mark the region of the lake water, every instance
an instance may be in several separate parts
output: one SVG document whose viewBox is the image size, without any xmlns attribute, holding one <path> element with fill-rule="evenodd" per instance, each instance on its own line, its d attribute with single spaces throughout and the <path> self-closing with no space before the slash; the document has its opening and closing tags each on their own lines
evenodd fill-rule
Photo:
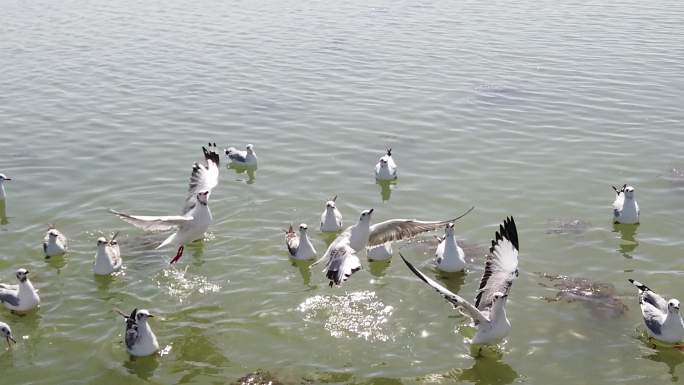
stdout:
<svg viewBox="0 0 684 385">
<path fill-rule="evenodd" d="M 7 184 L 6 217 L 0 227 L 0 281 L 13 282 L 16 268 L 28 267 L 43 300 L 40 310 L 23 318 L 0 309 L 0 320 L 9 322 L 20 342 L 10 351 L 0 351 L 2 384 L 225 384 L 257 369 L 267 370 L 285 383 L 430 384 L 470 383 L 479 384 L 636 384 L 677 381 L 684 373 L 684 353 L 651 347 L 639 338 L 641 324 L 636 292 L 626 280 L 633 277 L 668 295 L 684 297 L 682 228 L 684 181 L 682 151 L 684 140 L 684 5 L 679 1 L 489 1 L 283 1 L 113 2 L 0 0 L 0 170 L 15 179 Z M 308 222 L 319 253 L 327 240 L 316 231 L 325 200 L 336 193 L 346 224 L 352 224 L 361 209 L 375 207 L 375 221 L 392 218 L 449 219 L 474 204 L 477 209 L 455 226 L 474 262 L 467 273 L 441 279 L 452 289 L 471 299 L 478 285 L 484 252 L 498 225 L 507 214 L 516 216 L 521 241 L 520 272 L 507 307 L 513 329 L 501 353 L 474 360 L 466 341 L 475 330 L 439 296 L 412 276 L 396 255 L 390 265 L 368 263 L 341 288 L 331 289 L 318 268 L 310 272 L 288 261 L 282 230 L 290 223 Z M 208 140 L 223 146 L 254 143 L 260 168 L 252 176 L 221 165 L 221 179 L 210 200 L 215 219 L 204 244 L 190 245 L 178 266 L 167 266 L 175 249 L 152 250 L 163 235 L 148 236 L 106 212 L 107 207 L 143 214 L 176 214 L 182 206 L 191 166 Z M 151 323 L 166 354 L 157 358 L 130 360 L 122 343 L 123 322 L 112 309 L 128 310 L 145 307 L 158 316 Z M 119 231 L 126 271 L 113 279 L 96 279 L 91 272 L 97 237 Z M 613 226 L 611 222 L 612 184 L 633 183 L 642 212 L 641 226 Z M 48 223 L 54 223 L 70 238 L 70 252 L 63 258 L 45 262 L 40 245 Z M 560 275 L 614 285 L 591 302 L 558 291 L 575 281 L 547 278 Z M 378 186 L 371 171 L 386 146 L 392 146 L 400 175 L 396 185 Z M 435 277 L 429 263 L 435 246 L 430 235 L 394 247 Z"/>
</svg>

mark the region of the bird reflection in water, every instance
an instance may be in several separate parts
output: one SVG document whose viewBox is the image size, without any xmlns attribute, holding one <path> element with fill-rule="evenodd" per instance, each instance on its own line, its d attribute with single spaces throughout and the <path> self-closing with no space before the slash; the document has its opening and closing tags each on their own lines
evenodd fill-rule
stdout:
<svg viewBox="0 0 684 385">
<path fill-rule="evenodd" d="M 613 224 L 613 232 L 619 233 L 622 241 L 619 246 L 618 251 L 626 258 L 631 259 L 633 258 L 631 254 L 638 246 L 639 244 L 636 239 L 638 224 Z"/>
</svg>

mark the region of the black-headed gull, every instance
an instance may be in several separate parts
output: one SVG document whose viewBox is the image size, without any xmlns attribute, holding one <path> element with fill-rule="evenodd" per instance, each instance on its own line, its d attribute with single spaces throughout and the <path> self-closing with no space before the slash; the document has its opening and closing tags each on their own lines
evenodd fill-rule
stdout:
<svg viewBox="0 0 684 385">
<path fill-rule="evenodd" d="M 159 349 L 159 345 L 157 339 L 148 322 L 149 318 L 154 317 L 148 310 L 135 308 L 129 316 L 119 311 L 119 314 L 124 317 L 125 323 L 125 342 L 128 353 L 134 356 L 148 356 L 156 353 Z"/>
<path fill-rule="evenodd" d="M 397 166 L 392 157 L 391 148 L 388 148 L 386 154 L 381 157 L 375 167 L 375 176 L 377 180 L 393 180 L 397 179 Z"/>
<path fill-rule="evenodd" d="M 13 336 L 12 333 L 11 329 L 9 325 L 3 322 L 0 322 L 0 333 L 5 339 L 9 348 L 11 348 L 11 342 L 15 343 L 16 344 L 17 342 Z"/>
<path fill-rule="evenodd" d="M 440 238 L 440 242 L 435 253 L 435 264 L 437 269 L 446 272 L 456 272 L 465 270 L 466 265 L 464 252 L 461 247 L 457 244 L 454 233 L 454 223 L 448 223 L 445 227 L 445 233 L 444 237 Z"/>
<path fill-rule="evenodd" d="M 4 174 L 0 173 L 0 201 L 3 200 L 5 200 L 6 196 L 6 193 L 4 183 L 6 181 L 11 181 L 12 179 L 8 177 Z"/>
<path fill-rule="evenodd" d="M 246 150 L 242 151 L 232 147 L 225 149 L 226 156 L 230 159 L 233 164 L 247 166 L 257 166 L 257 157 L 252 144 L 246 144 Z"/>
<path fill-rule="evenodd" d="M 109 275 L 121 269 L 122 261 L 120 254 L 120 249 L 115 237 L 119 234 L 117 233 L 108 241 L 104 236 L 97 239 L 97 249 L 95 257 L 95 261 L 93 267 L 94 274 L 99 275 Z"/>
<path fill-rule="evenodd" d="M 518 275 L 518 260 L 519 246 L 517 230 L 513 217 L 508 217 L 496 233 L 485 262 L 485 268 L 475 300 L 474 305 L 444 287 L 424 274 L 410 263 L 400 254 L 405 263 L 415 275 L 434 289 L 456 307 L 461 309 L 474 320 L 478 330 L 472 340 L 473 344 L 484 345 L 496 343 L 506 337 L 512 328 L 506 314 L 505 305 L 513 282 Z"/>
<path fill-rule="evenodd" d="M 634 187 L 624 184 L 619 190 L 616 186 L 612 186 L 616 194 L 616 197 L 613 204 L 613 219 L 616 224 L 639 224 L 639 217 L 640 213 L 638 204 L 634 196 Z"/>
<path fill-rule="evenodd" d="M 213 219 L 208 203 L 211 191 L 218 184 L 219 172 L 219 157 L 214 143 L 207 148 L 202 147 L 205 159 L 204 163 L 194 163 L 189 183 L 189 187 L 185 205 L 180 216 L 142 216 L 125 214 L 111 209 L 109 211 L 118 216 L 123 220 L 137 227 L 147 231 L 163 231 L 177 229 L 156 248 L 158 249 L 172 243 L 179 246 L 176 256 L 172 259 L 171 263 L 177 262 L 183 254 L 185 244 L 193 241 L 202 239 Z"/>
<path fill-rule="evenodd" d="M 648 335 L 660 341 L 671 344 L 678 344 L 684 340 L 684 323 L 679 312 L 680 308 L 680 302 L 676 299 L 665 300 L 663 297 L 653 291 L 645 285 L 632 279 L 628 280 L 639 289 L 639 302 L 643 319 Z M 678 349 L 684 345 L 677 345 Z"/>
<path fill-rule="evenodd" d="M 325 209 L 321 215 L 320 228 L 320 232 L 336 232 L 342 230 L 343 226 L 342 215 L 336 206 L 337 194 L 333 198 L 327 201 Z"/>
<path fill-rule="evenodd" d="M 30 280 L 28 279 L 29 271 L 23 268 L 21 268 L 16 271 L 16 277 L 19 282 L 18 285 L 4 284 L 0 283 L 0 302 L 8 309 L 17 312 L 27 312 L 37 307 L 40 303 L 40 298 L 37 291 L 33 286 Z"/>
<path fill-rule="evenodd" d="M 330 285 L 339 285 L 361 268 L 358 258 L 357 253 L 364 251 L 368 247 L 378 246 L 389 242 L 408 239 L 425 232 L 432 231 L 450 222 L 454 222 L 467 214 L 475 208 L 471 208 L 459 217 L 445 221 L 420 221 L 413 219 L 392 219 L 370 226 L 371 217 L 374 209 L 365 210 L 361 212 L 358 222 L 344 230 L 329 246 L 323 257 L 313 265 L 326 261 L 324 271 L 328 278 L 332 277 Z M 348 257 L 351 261 L 344 261 Z"/>
<path fill-rule="evenodd" d="M 299 227 L 299 235 L 295 232 L 291 224 L 286 233 L 286 245 L 290 254 L 294 259 L 305 260 L 313 259 L 316 255 L 316 251 L 313 245 L 309 239 L 307 233 L 308 226 L 302 222 Z"/>
<path fill-rule="evenodd" d="M 67 250 L 67 240 L 65 236 L 53 226 L 51 224 L 48 229 L 44 238 L 43 245 L 43 250 L 46 257 L 49 258 L 55 256 L 60 256 L 65 254 Z"/>
</svg>

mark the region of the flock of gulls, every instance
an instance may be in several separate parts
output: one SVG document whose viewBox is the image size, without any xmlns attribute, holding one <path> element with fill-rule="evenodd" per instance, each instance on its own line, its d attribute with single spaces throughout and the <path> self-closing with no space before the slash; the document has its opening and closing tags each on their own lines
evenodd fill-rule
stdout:
<svg viewBox="0 0 684 385">
<path fill-rule="evenodd" d="M 463 271 L 466 267 L 464 252 L 455 240 L 454 223 L 472 211 L 472 207 L 458 217 L 444 221 L 423 221 L 412 219 L 394 219 L 372 224 L 373 209 L 363 210 L 355 224 L 344 228 L 342 213 L 336 208 L 337 195 L 327 202 L 320 218 L 320 232 L 338 233 L 321 256 L 308 236 L 309 227 L 303 222 L 296 232 L 292 225 L 285 232 L 285 241 L 290 257 L 299 260 L 312 260 L 311 267 L 321 264 L 330 287 L 341 285 L 362 267 L 360 257 L 365 253 L 369 261 L 387 260 L 393 256 L 392 243 L 442 228 L 445 234 L 440 238 L 433 263 L 436 269 L 448 273 Z M 479 287 L 472 302 L 452 292 L 419 270 L 400 253 L 401 258 L 411 272 L 441 295 L 456 308 L 472 319 L 478 331 L 472 339 L 474 345 L 495 345 L 509 334 L 511 327 L 505 308 L 512 285 L 518 275 L 519 238 L 515 221 L 512 216 L 504 219 L 495 233 L 485 260 L 485 264 Z M 214 142 L 203 149 L 204 160 L 193 165 L 185 203 L 179 215 L 134 215 L 111 209 L 109 211 L 131 225 L 146 231 L 173 231 L 156 249 L 172 245 L 178 249 L 170 263 L 176 263 L 182 257 L 185 245 L 196 240 L 202 240 L 213 220 L 209 205 L 210 192 L 218 185 L 220 157 Z M 680 302 L 675 299 L 667 300 L 639 282 L 629 279 L 637 287 L 644 324 L 649 337 L 678 348 L 684 339 L 684 323 L 679 312 Z M 148 310 L 136 308 L 129 314 L 116 310 L 124 319 L 124 340 L 128 353 L 135 357 L 155 354 L 159 349 L 159 343 L 148 321 L 153 316 Z M 17 285 L 0 283 L 0 303 L 13 312 L 21 314 L 35 310 L 41 302 L 37 291 L 31 283 L 28 269 L 20 268 L 16 270 Z M 98 238 L 93 267 L 94 275 L 110 275 L 120 270 L 123 263 L 115 233 L 110 239 Z M 633 187 L 625 184 L 620 188 L 613 186 L 616 196 L 613 205 L 613 222 L 621 224 L 638 224 L 640 214 Z M 47 258 L 65 254 L 69 248 L 67 238 L 51 225 L 45 235 L 42 249 Z M 397 180 L 397 166 L 389 148 L 376 164 L 374 170 L 375 178 L 380 181 Z M 228 161 L 240 166 L 257 167 L 257 156 L 252 144 L 248 144 L 244 151 L 231 147 L 224 151 Z M 0 321 L 0 330 L 10 348 L 16 341 L 8 324 Z M 0 200 L 6 200 L 5 182 L 12 179 L 0 173 Z"/>
</svg>

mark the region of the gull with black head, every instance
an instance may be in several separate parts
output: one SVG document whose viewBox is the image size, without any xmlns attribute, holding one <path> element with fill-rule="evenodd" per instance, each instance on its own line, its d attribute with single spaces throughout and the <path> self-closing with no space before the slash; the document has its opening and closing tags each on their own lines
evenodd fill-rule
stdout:
<svg viewBox="0 0 684 385">
<path fill-rule="evenodd" d="M 137 227 L 147 231 L 164 231 L 176 229 L 176 231 L 164 240 L 156 249 L 161 248 L 169 244 L 179 245 L 176 255 L 171 261 L 172 265 L 182 257 L 185 244 L 197 240 L 201 240 L 213 220 L 208 204 L 211 190 L 218 185 L 219 171 L 219 156 L 216 150 L 216 145 L 210 143 L 208 148 L 202 147 L 204 158 L 204 163 L 194 162 L 185 204 L 180 215 L 172 216 L 151 216 L 131 215 L 109 209 L 109 211 L 118 216 L 123 220 Z"/>
<path fill-rule="evenodd" d="M 505 306 L 513 282 L 518 275 L 518 262 L 519 244 L 517 230 L 513 217 L 509 217 L 505 220 L 496 233 L 485 262 L 485 269 L 476 295 L 474 304 L 453 293 L 417 269 L 400 254 L 405 263 L 415 275 L 434 289 L 455 307 L 459 308 L 467 315 L 473 319 L 477 328 L 477 331 L 471 342 L 477 345 L 484 345 L 495 344 L 507 336 L 512 328 L 507 316 Z"/>
</svg>

